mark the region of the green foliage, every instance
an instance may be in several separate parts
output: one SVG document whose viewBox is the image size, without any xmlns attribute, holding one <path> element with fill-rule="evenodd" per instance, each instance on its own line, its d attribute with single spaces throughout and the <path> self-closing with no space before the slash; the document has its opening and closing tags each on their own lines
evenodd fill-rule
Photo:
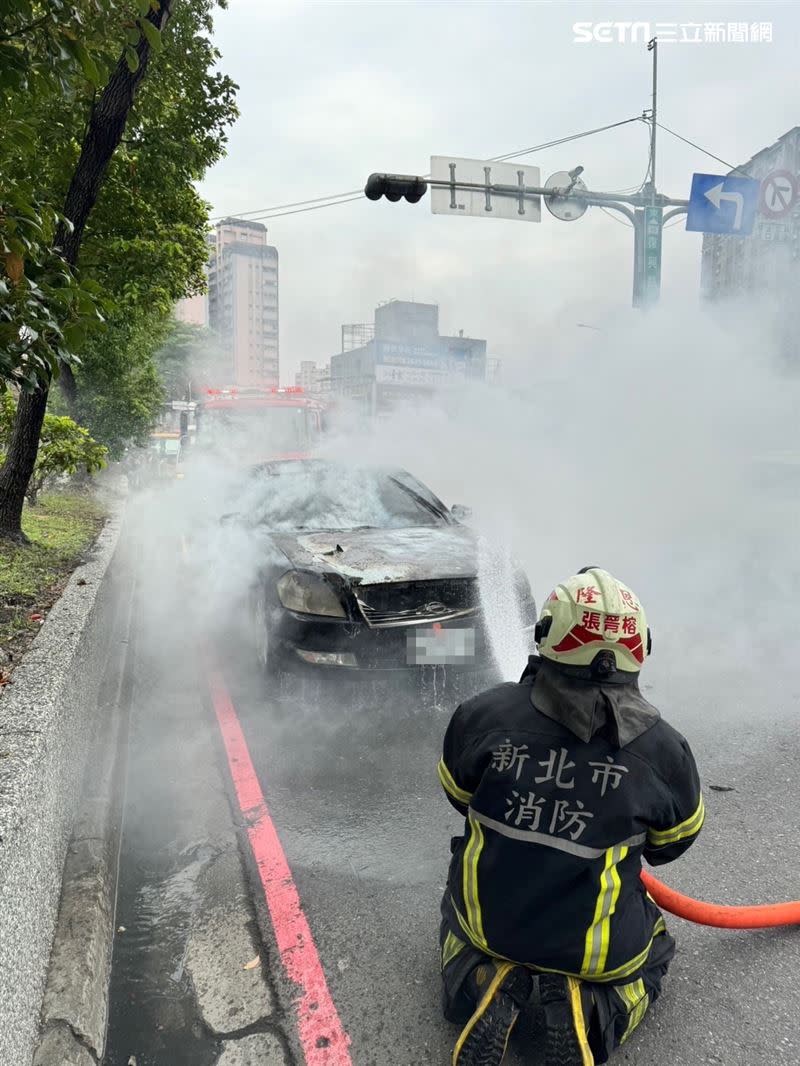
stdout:
<svg viewBox="0 0 800 1066">
<path fill-rule="evenodd" d="M 98 30 L 115 12 L 119 5 L 112 0 L 4 0 L 0 18 L 0 93 L 42 95 L 55 91 L 70 93 L 77 73 L 98 85 L 108 77 L 107 52 L 97 50 L 103 39 Z"/>
<path fill-rule="evenodd" d="M 0 179 L 0 358 L 0 390 L 11 382 L 26 390 L 57 375 L 59 362 L 73 362 L 74 352 L 90 329 L 101 323 L 103 302 L 97 284 L 89 279 L 80 284 L 61 255 L 51 246 L 61 217 L 51 204 L 33 197 L 25 183 Z"/>
<path fill-rule="evenodd" d="M 115 314 L 109 320 L 107 329 L 89 340 L 82 351 L 83 359 L 77 375 L 79 388 L 76 416 L 80 422 L 88 427 L 94 437 L 108 447 L 111 458 L 119 459 L 128 443 L 141 444 L 145 442 L 164 400 L 164 391 L 154 360 L 154 354 L 164 340 L 169 328 L 169 320 L 159 312 L 137 307 L 125 315 Z"/>
<path fill-rule="evenodd" d="M 30 503 L 34 504 L 47 478 L 60 475 L 73 475 L 82 470 L 91 475 L 104 466 L 108 450 L 89 435 L 88 431 L 66 416 L 47 414 L 44 419 L 35 469 L 26 494 Z M 0 398 L 0 448 L 7 448 L 11 435 L 17 406 L 8 391 Z"/>
<path fill-rule="evenodd" d="M 229 359 L 221 346 L 217 337 L 211 330 L 192 324 L 172 321 L 169 333 L 155 355 L 156 365 L 168 400 L 183 400 L 196 399 L 198 390 L 206 385 L 228 379 L 230 374 L 226 369 Z"/>
<path fill-rule="evenodd" d="M 205 328 L 179 322 L 160 313 L 136 306 L 127 315 L 113 314 L 103 332 L 89 339 L 82 351 L 82 362 L 77 372 L 79 388 L 76 416 L 109 451 L 111 459 L 120 459 L 127 444 L 144 444 L 165 400 L 194 398 L 200 386 L 227 377 L 222 369 L 227 359 L 215 335 Z"/>
<path fill-rule="evenodd" d="M 34 616 L 46 613 L 60 594 L 65 580 L 76 567 L 103 525 L 104 513 L 94 497 L 86 493 L 60 493 L 41 495 L 36 508 L 26 507 L 21 525 L 30 542 L 24 545 L 0 542 L 0 647 L 13 653 L 14 660 L 18 661 L 30 641 L 41 628 Z"/>
<path fill-rule="evenodd" d="M 219 54 L 210 41 L 212 1 L 182 0 L 163 34 L 162 50 L 151 57 L 150 67 L 130 116 L 125 136 L 108 171 L 106 181 L 84 237 L 81 270 L 114 299 L 115 309 L 108 314 L 108 328 L 88 341 L 80 350 L 78 419 L 118 457 L 127 442 L 141 443 L 149 432 L 165 397 L 174 398 L 177 368 L 158 361 L 163 387 L 153 357 L 168 338 L 175 301 L 204 290 L 207 259 L 208 210 L 193 185 L 224 152 L 227 126 L 235 119 L 234 83 L 215 69 Z M 208 335 L 194 345 L 202 354 L 213 346 Z"/>
<path fill-rule="evenodd" d="M 84 239 L 82 267 L 119 301 L 127 306 L 144 301 L 168 314 L 178 299 L 204 290 L 207 259 L 208 207 L 197 194 L 194 184 L 223 155 L 227 128 L 236 116 L 234 83 L 215 69 L 220 56 L 210 40 L 212 0 L 181 0 L 163 34 L 162 51 L 151 57 L 150 67 L 130 115 L 124 140 L 116 153 Z"/>
<path fill-rule="evenodd" d="M 139 438 L 145 412 L 157 409 L 152 354 L 177 299 L 203 290 L 206 255 L 207 209 L 193 185 L 224 152 L 226 129 L 236 116 L 233 83 L 215 68 L 220 55 L 211 43 L 213 0 L 180 0 L 162 34 L 147 16 L 160 7 L 156 0 L 2 0 L 0 17 L 0 103 L 3 113 L 3 136 L 0 140 L 0 388 L 10 381 L 27 388 L 57 371 L 58 362 L 77 362 L 76 379 L 93 392 L 81 405 L 80 418 L 115 450 L 124 427 L 120 411 L 130 405 L 130 437 Z M 61 206 L 78 158 L 88 115 L 116 62 L 138 63 L 143 37 L 151 47 L 148 70 L 84 234 L 77 278 L 53 246 Z M 124 337 L 131 318 L 136 319 L 136 341 Z"/>
<path fill-rule="evenodd" d="M 4 0 L 0 21 L 0 109 L 3 115 L 3 135 L 0 141 L 0 390 L 10 381 L 27 390 L 57 374 L 59 361 L 68 363 L 88 330 L 100 323 L 102 305 L 95 286 L 80 284 L 53 244 L 58 225 L 68 226 L 55 208 L 60 199 L 43 188 L 38 169 L 47 152 L 46 132 L 38 122 L 49 101 L 74 99 L 76 80 L 96 87 L 107 74 L 98 28 L 113 10 L 114 0 Z"/>
</svg>

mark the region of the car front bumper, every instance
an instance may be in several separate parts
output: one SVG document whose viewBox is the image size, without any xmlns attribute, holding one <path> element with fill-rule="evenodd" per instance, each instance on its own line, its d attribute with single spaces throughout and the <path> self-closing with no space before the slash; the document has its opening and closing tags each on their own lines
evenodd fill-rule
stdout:
<svg viewBox="0 0 800 1066">
<path fill-rule="evenodd" d="M 494 668 L 491 646 L 480 614 L 450 620 L 435 626 L 405 626 L 375 627 L 343 619 L 311 618 L 283 610 L 272 632 L 271 655 L 274 665 L 279 671 L 317 676 L 328 675 L 368 675 L 373 679 L 402 675 L 418 675 L 433 668 L 443 669 L 449 673 L 489 674 Z M 524 613 L 524 628 L 531 633 L 535 621 L 533 606 Z"/>
</svg>

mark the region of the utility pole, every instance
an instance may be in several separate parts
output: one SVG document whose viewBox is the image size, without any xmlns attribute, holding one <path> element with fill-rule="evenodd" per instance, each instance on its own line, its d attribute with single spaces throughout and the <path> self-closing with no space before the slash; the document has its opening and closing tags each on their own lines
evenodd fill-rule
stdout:
<svg viewBox="0 0 800 1066">
<path fill-rule="evenodd" d="M 649 169 L 652 193 L 652 204 L 655 205 L 656 178 L 656 148 L 657 124 L 657 36 L 648 43 L 648 50 L 652 52 L 653 59 L 652 68 L 652 98 L 651 119 L 650 162 Z"/>
<path fill-rule="evenodd" d="M 635 210 L 633 307 L 650 307 L 657 303 L 660 294 L 662 247 L 662 237 L 664 213 L 658 197 L 656 181 L 657 99 L 657 36 L 647 46 L 652 55 L 652 104 L 649 114 L 645 113 L 650 125 L 650 144 L 648 178 L 644 191 L 646 202 L 642 209 Z"/>
</svg>

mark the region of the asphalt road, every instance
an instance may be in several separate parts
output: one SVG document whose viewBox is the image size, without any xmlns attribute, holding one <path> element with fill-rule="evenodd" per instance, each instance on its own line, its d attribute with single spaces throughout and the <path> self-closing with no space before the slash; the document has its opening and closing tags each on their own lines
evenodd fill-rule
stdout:
<svg viewBox="0 0 800 1066">
<path fill-rule="evenodd" d="M 179 542 L 166 527 L 146 520 L 145 511 L 163 513 L 163 499 L 144 498 L 145 509 L 131 515 L 128 536 L 143 547 L 132 621 L 135 634 L 125 812 L 121 848 L 109 1024 L 104 1066 L 284 1066 L 291 1062 L 284 1018 L 257 923 L 253 894 L 247 879 L 219 752 L 219 734 L 209 703 L 202 650 L 190 625 L 192 614 L 176 564 Z"/>
<path fill-rule="evenodd" d="M 146 538 L 140 624 L 150 641 L 141 641 L 119 920 L 134 939 L 117 947 L 110 1047 L 106 1065 L 169 1066 L 283 1061 L 284 1053 L 300 1063 L 290 986 L 282 972 L 262 892 L 237 823 L 230 778 L 206 687 L 209 659 L 192 624 L 205 595 L 202 587 L 176 585 L 174 569 L 179 528 L 149 525 L 136 534 Z M 356 1066 L 446 1066 L 457 1032 L 440 1018 L 437 933 L 451 835 L 461 830 L 458 818 L 444 799 L 434 771 L 451 706 L 423 707 L 407 694 L 364 691 L 360 700 L 340 701 L 329 692 L 276 699 L 246 650 L 217 631 L 214 650 L 240 719 L 265 799 L 283 848 Z M 730 903 L 769 902 L 798 897 L 798 697 L 784 675 L 761 676 L 747 664 L 725 676 L 673 676 L 657 655 L 647 669 L 648 696 L 691 742 L 706 786 L 708 820 L 699 842 L 681 861 L 659 874 L 671 885 L 701 898 Z M 739 933 L 701 928 L 670 920 L 679 947 L 661 999 L 617 1058 L 634 1066 L 697 1066 L 701 1064 L 795 1066 L 800 1062 L 796 984 L 800 958 L 798 930 Z M 509 1064 L 541 1063 L 536 1012 L 517 1031 Z M 273 1042 L 274 1061 L 256 1047 L 251 1058 L 224 1058 L 253 1036 Z M 250 950 L 270 963 L 255 985 L 241 979 Z M 222 1000 L 229 1020 L 214 1022 Z"/>
<path fill-rule="evenodd" d="M 434 770 L 449 709 L 408 712 L 391 703 L 348 708 L 281 706 L 277 713 L 257 678 L 241 674 L 230 681 L 259 775 L 310 922 L 340 1016 L 352 1040 L 352 1059 L 359 1066 L 446 1064 L 456 1032 L 440 1018 L 436 932 L 451 835 L 460 831 L 459 819 L 443 798 Z M 721 729 L 716 702 L 695 698 L 671 719 L 691 739 L 705 782 L 735 789 L 724 793 L 707 788 L 708 820 L 699 842 L 680 862 L 660 874 L 670 885 L 704 899 L 733 903 L 774 902 L 798 896 L 797 755 L 800 730 L 783 726 L 755 700 L 747 713 L 732 685 Z M 796 976 L 800 962 L 800 934 L 795 930 L 740 933 L 700 928 L 672 918 L 679 949 L 662 996 L 642 1028 L 618 1054 L 621 1060 L 641 1066 L 792 1064 L 800 1063 L 800 1040 L 797 1029 Z M 536 1014 L 517 1036 L 512 1063 L 540 1063 Z M 658 701 L 658 685 L 648 695 Z"/>
</svg>

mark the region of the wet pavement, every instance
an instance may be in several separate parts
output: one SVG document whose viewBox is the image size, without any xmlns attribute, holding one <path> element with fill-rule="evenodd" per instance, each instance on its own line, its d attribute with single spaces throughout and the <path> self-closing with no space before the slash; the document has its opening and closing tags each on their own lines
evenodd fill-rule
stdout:
<svg viewBox="0 0 800 1066">
<path fill-rule="evenodd" d="M 438 908 L 449 858 L 449 837 L 461 830 L 460 820 L 443 798 L 434 770 L 451 707 L 423 710 L 366 703 L 343 711 L 335 702 L 273 713 L 262 682 L 240 670 L 230 681 L 260 778 L 309 918 L 336 1005 L 353 1042 L 352 1057 L 356 1066 L 414 1066 L 421 1063 L 448 1063 L 456 1031 L 440 1019 L 437 962 Z M 687 686 L 685 709 L 672 714 L 673 724 L 691 737 L 705 781 L 735 789 L 729 793 L 707 790 L 708 820 L 700 842 L 680 863 L 658 872 L 668 884 L 704 899 L 734 903 L 779 901 L 798 895 L 793 873 L 800 857 L 797 835 L 783 829 L 781 812 L 792 810 L 800 730 L 748 714 L 748 694 L 739 683 L 726 706 L 726 729 L 721 732 L 712 710 Z M 800 957 L 800 937 L 795 930 L 745 933 L 698 928 L 673 918 L 669 924 L 680 945 L 662 996 L 643 1027 L 619 1054 L 619 1060 L 641 1066 L 795 1064 L 800 1061 L 793 988 Z M 534 1012 L 516 1035 L 510 1064 L 541 1064 L 539 1019 Z M 648 693 L 657 704 L 659 684 Z M 681 694 L 671 685 L 678 709 Z M 716 693 L 725 695 L 721 678 Z"/>
<path fill-rule="evenodd" d="M 134 621 L 138 628 L 127 785 L 113 959 L 110 1020 L 104 1066 L 274 1066 L 289 1062 L 281 1012 L 273 989 L 218 758 L 218 736 L 194 642 L 169 620 L 181 617 L 177 600 L 163 597 L 154 611 L 155 583 L 161 583 L 160 567 L 145 562 Z"/>
<path fill-rule="evenodd" d="M 356 1066 L 446 1066 L 457 1032 L 441 1020 L 437 945 L 438 911 L 448 862 L 450 837 L 461 830 L 460 820 L 444 799 L 434 771 L 452 702 L 364 687 L 359 699 L 334 695 L 328 688 L 277 693 L 266 683 L 246 645 L 219 640 L 215 653 L 241 721 L 258 778 L 293 875 Z M 169 577 L 150 559 L 141 594 L 151 598 L 139 646 L 118 916 L 111 1024 L 105 1066 L 201 1066 L 298 1061 L 292 1007 L 294 991 L 280 967 L 264 898 L 232 815 L 231 786 L 206 688 L 207 655 L 201 652 L 188 624 L 173 624 L 173 607 L 153 615 L 152 606 Z M 692 742 L 704 781 L 733 791 L 707 790 L 708 820 L 699 843 L 680 862 L 659 872 L 667 883 L 700 898 L 729 903 L 770 902 L 796 897 L 800 848 L 796 828 L 797 697 L 780 676 L 768 680 L 743 666 L 739 674 L 670 676 L 667 656 L 648 665 L 647 695 Z M 796 1066 L 800 1059 L 796 1020 L 796 976 L 800 962 L 800 937 L 796 930 L 744 933 L 699 928 L 671 919 L 679 947 L 661 999 L 617 1058 L 631 1066 L 755 1066 Z M 516 1032 L 509 1065 L 542 1064 L 536 1012 Z"/>
</svg>

